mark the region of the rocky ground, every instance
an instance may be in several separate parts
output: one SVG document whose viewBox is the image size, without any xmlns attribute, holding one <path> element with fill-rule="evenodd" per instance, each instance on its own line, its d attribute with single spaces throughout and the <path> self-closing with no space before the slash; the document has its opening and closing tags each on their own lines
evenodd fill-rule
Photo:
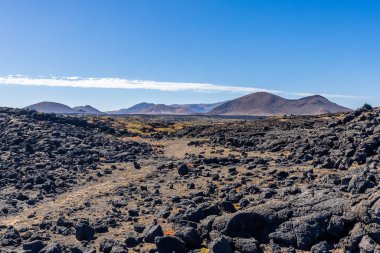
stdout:
<svg viewBox="0 0 380 253">
<path fill-rule="evenodd" d="M 98 117 L 72 118 L 12 109 L 0 109 L 0 252 L 72 253 L 79 252 L 211 252 L 215 253 L 296 252 L 380 252 L 380 193 L 379 189 L 380 141 L 380 109 L 366 106 L 353 112 L 333 115 L 276 117 L 263 119 L 215 119 L 200 117 Z"/>
</svg>

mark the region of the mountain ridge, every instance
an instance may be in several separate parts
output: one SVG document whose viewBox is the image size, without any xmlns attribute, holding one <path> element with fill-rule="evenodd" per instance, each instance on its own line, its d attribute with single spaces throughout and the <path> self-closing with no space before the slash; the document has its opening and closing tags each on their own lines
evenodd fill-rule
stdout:
<svg viewBox="0 0 380 253">
<path fill-rule="evenodd" d="M 31 105 L 25 108 L 46 113 L 69 114 L 87 114 L 98 115 L 102 114 L 117 115 L 139 114 L 162 115 L 194 115 L 201 114 L 208 115 L 253 116 L 264 116 L 287 115 L 291 114 L 296 115 L 314 115 L 319 114 L 351 111 L 351 109 L 344 107 L 332 102 L 326 98 L 320 95 L 316 95 L 305 97 L 298 99 L 288 99 L 274 94 L 263 92 L 257 92 L 237 98 L 233 100 L 209 104 L 205 103 L 197 104 L 159 104 L 144 102 L 136 104 L 130 107 L 114 111 L 103 112 L 89 105 L 72 107 L 59 103 L 46 101 Z"/>
<path fill-rule="evenodd" d="M 262 92 L 259 92 L 250 94 L 227 102 L 213 109 L 206 114 L 211 115 L 236 115 L 259 116 L 286 115 L 284 114 L 305 115 L 313 115 L 326 113 L 347 112 L 352 110 L 332 102 L 326 98 L 320 95 L 316 95 L 305 97 L 298 99 L 287 99 L 270 93 Z"/>
</svg>

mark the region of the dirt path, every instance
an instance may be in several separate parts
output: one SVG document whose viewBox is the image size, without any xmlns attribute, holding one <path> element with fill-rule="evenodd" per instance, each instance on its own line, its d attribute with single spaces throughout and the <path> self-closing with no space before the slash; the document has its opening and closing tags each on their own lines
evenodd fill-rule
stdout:
<svg viewBox="0 0 380 253">
<path fill-rule="evenodd" d="M 10 226 L 20 227 L 29 225 L 40 222 L 45 216 L 54 217 L 58 217 L 61 212 L 66 209 L 80 206 L 84 203 L 87 202 L 95 204 L 101 201 L 101 198 L 110 193 L 115 191 L 116 188 L 128 185 L 131 182 L 146 175 L 148 173 L 148 169 L 144 168 L 140 170 L 133 170 L 131 164 L 119 164 L 116 166 L 122 168 L 113 171 L 111 175 L 106 175 L 102 177 L 96 182 L 89 182 L 75 188 L 70 191 L 57 196 L 54 198 L 48 198 L 35 206 L 31 207 L 19 214 L 13 216 L 9 216 L 0 220 L 0 224 Z M 103 170 L 108 166 L 103 166 L 102 169 Z"/>
<path fill-rule="evenodd" d="M 68 192 L 59 195 L 53 198 L 47 198 L 40 203 L 25 210 L 18 214 L 0 218 L 0 225 L 12 226 L 19 228 L 41 223 L 46 216 L 52 219 L 58 219 L 66 210 L 71 208 L 75 209 L 89 203 L 92 208 L 77 211 L 77 216 L 89 217 L 93 219 L 100 217 L 109 209 L 109 195 L 113 195 L 118 188 L 128 186 L 131 182 L 135 182 L 146 177 L 151 170 L 149 163 L 153 163 L 155 161 L 145 161 L 145 166 L 140 170 L 135 170 L 131 164 L 116 164 L 117 169 L 112 171 L 112 175 L 105 175 L 94 182 L 82 182 L 83 185 L 76 187 Z M 187 146 L 188 142 L 196 139 L 184 139 L 173 141 L 155 141 L 143 140 L 161 149 L 166 157 L 183 158 L 186 153 L 193 153 L 202 152 L 204 148 L 200 147 Z M 102 166 L 100 171 L 103 171 L 110 166 Z M 87 211 L 88 213 L 83 213 Z"/>
<path fill-rule="evenodd" d="M 118 169 L 112 171 L 110 175 L 106 174 L 95 182 L 82 182 L 83 185 L 76 187 L 68 192 L 64 193 L 53 198 L 47 198 L 40 203 L 27 209 L 16 215 L 0 218 L 0 225 L 13 226 L 18 228 L 35 224 L 39 224 L 46 216 L 53 220 L 58 218 L 70 208 L 74 209 L 88 204 L 92 207 L 76 211 L 76 216 L 89 217 L 94 219 L 103 215 L 109 208 L 110 195 L 114 194 L 118 188 L 127 186 L 131 183 L 145 178 L 155 165 L 155 161 L 142 161 L 144 165 L 141 170 L 135 170 L 131 163 L 119 164 L 115 165 Z M 189 141 L 203 141 L 206 139 L 192 138 L 183 138 L 185 139 L 167 140 L 159 141 L 146 139 L 138 141 L 147 142 L 158 149 L 166 159 L 181 159 L 185 158 L 187 154 L 202 154 L 206 157 L 224 157 L 230 154 L 238 154 L 230 149 L 220 148 L 216 149 L 208 145 L 198 146 L 188 146 Z M 252 151 L 250 155 L 261 156 L 269 156 L 266 154 Z M 100 168 L 103 171 L 110 166 L 105 165 Z"/>
</svg>

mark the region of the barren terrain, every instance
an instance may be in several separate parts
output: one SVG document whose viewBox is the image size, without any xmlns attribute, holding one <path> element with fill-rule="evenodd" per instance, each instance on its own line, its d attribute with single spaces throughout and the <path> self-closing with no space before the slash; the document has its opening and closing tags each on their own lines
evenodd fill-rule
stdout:
<svg viewBox="0 0 380 253">
<path fill-rule="evenodd" d="M 314 116 L 283 116 L 260 119 L 228 119 L 207 117 L 143 116 L 110 117 L 106 116 L 67 117 L 6 108 L 0 109 L 0 238 L 0 252 L 40 252 L 44 253 L 75 252 L 213 252 L 217 253 L 240 252 L 380 252 L 380 195 L 379 191 L 380 133 L 380 109 L 367 106 L 352 112 Z"/>
</svg>

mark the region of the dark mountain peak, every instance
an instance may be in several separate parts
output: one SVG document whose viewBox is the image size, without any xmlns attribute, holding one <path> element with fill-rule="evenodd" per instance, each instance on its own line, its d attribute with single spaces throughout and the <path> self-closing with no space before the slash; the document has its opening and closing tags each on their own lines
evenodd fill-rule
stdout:
<svg viewBox="0 0 380 253">
<path fill-rule="evenodd" d="M 272 93 L 267 92 L 263 91 L 258 91 L 260 92 L 256 92 L 246 95 L 247 96 L 259 96 L 274 97 L 278 97 L 278 96 Z"/>
<path fill-rule="evenodd" d="M 299 99 L 300 100 L 316 100 L 325 101 L 329 101 L 327 98 L 321 95 L 311 95 L 313 96 L 309 96 Z"/>
<path fill-rule="evenodd" d="M 240 99 L 247 101 L 255 101 L 259 102 L 272 103 L 280 100 L 284 100 L 285 99 L 277 95 L 266 92 L 257 92 L 255 93 L 254 93 L 240 97 Z M 233 101 L 232 99 L 231 101 Z"/>
<path fill-rule="evenodd" d="M 40 102 L 32 105 L 35 106 L 53 106 L 51 105 L 66 107 L 70 108 L 70 107 L 61 103 L 48 101 L 44 101 Z"/>
<path fill-rule="evenodd" d="M 149 106 L 156 105 L 154 103 L 142 102 L 135 105 L 136 106 Z"/>
</svg>

